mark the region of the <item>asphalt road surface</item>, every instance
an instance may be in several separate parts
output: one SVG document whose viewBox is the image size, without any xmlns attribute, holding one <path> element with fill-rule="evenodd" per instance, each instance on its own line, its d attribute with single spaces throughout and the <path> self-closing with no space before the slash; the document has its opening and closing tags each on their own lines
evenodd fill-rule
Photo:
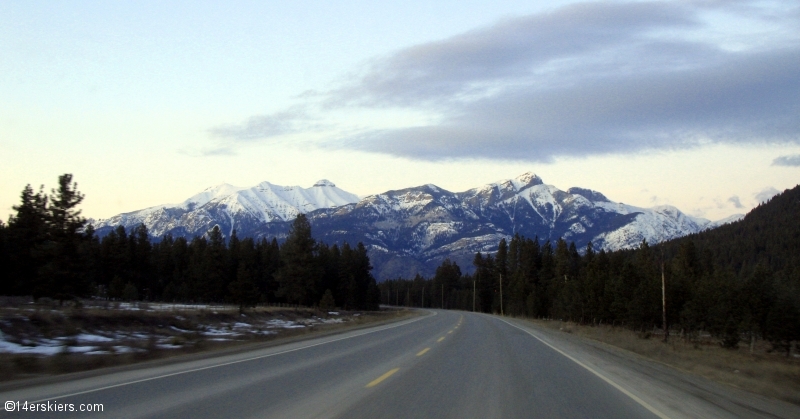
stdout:
<svg viewBox="0 0 800 419">
<path fill-rule="evenodd" d="M 668 400 L 685 400 L 698 394 L 681 394 L 680 386 L 658 386 L 658 392 L 636 384 L 642 373 L 641 368 L 616 361 L 594 362 L 592 349 L 582 349 L 573 342 L 560 342 L 520 322 L 481 314 L 433 310 L 423 316 L 401 322 L 232 355 L 141 369 L 3 392 L 0 401 L 36 403 L 38 408 L 73 408 L 75 412 L 0 412 L 0 417 L 108 418 L 645 418 L 690 417 L 694 414 L 675 410 Z M 726 417 L 757 417 L 758 407 L 738 412 L 715 408 L 712 400 L 703 415 Z M 87 408 L 96 410 L 102 403 L 102 412 L 79 412 Z M 651 377 L 642 381 L 654 385 L 660 381 Z M 791 414 L 793 405 L 780 406 Z"/>
</svg>

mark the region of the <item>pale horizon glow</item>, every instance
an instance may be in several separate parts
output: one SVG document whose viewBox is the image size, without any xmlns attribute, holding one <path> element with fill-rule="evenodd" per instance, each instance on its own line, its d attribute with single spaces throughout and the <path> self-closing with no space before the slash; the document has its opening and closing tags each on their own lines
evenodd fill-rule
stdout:
<svg viewBox="0 0 800 419">
<path fill-rule="evenodd" d="M 247 188 L 265 180 L 278 185 L 310 187 L 318 179 L 328 179 L 344 190 L 363 196 L 430 183 L 455 193 L 531 171 L 562 190 L 576 186 L 598 190 L 611 200 L 637 206 L 673 205 L 689 215 L 715 220 L 753 209 L 764 197 L 800 184 L 800 7 L 777 1 L 707 2 L 524 2 L 511 0 L 390 4 L 355 1 L 327 5 L 306 1 L 267 5 L 248 1 L 204 4 L 173 2 L 0 3 L 0 146 L 0 218 L 6 222 L 25 185 L 55 187 L 58 175 L 71 172 L 85 196 L 83 216 L 99 219 L 152 206 L 180 202 L 210 186 L 225 183 Z"/>
</svg>

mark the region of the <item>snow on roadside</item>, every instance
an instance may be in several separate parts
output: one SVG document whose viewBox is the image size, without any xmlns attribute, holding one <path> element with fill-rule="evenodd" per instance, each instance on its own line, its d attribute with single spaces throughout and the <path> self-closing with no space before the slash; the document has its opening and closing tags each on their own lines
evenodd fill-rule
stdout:
<svg viewBox="0 0 800 419">
<path fill-rule="evenodd" d="M 237 315 L 212 313 L 208 311 L 179 315 L 175 313 L 164 316 L 143 315 L 144 322 L 131 324 L 125 319 L 122 324 L 113 313 L 107 314 L 106 310 L 133 311 L 141 312 L 175 307 L 175 304 L 141 303 L 118 303 L 111 307 L 105 306 L 96 319 L 83 315 L 77 320 L 72 319 L 70 312 L 63 310 L 36 310 L 37 314 L 45 313 L 45 324 L 31 323 L 27 315 L 13 314 L 0 320 L 0 354 L 15 354 L 39 356 L 50 356 L 62 353 L 70 353 L 92 355 L 108 355 L 150 351 L 154 349 L 170 350 L 192 346 L 202 341 L 241 341 L 260 336 L 279 335 L 284 331 L 309 328 L 319 325 L 344 323 L 359 314 L 344 314 L 334 311 L 318 316 L 312 313 L 282 312 L 266 314 Z M 208 309 L 222 307 L 208 305 Z M 47 338 L 51 334 L 56 334 L 56 338 Z M 196 309 L 199 305 L 190 305 Z"/>
</svg>

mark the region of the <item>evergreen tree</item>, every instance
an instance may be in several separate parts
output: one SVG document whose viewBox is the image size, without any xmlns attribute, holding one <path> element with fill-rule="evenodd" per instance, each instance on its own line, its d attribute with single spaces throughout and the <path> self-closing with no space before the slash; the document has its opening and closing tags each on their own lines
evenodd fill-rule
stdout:
<svg viewBox="0 0 800 419">
<path fill-rule="evenodd" d="M 494 265 L 495 270 L 494 275 L 494 285 L 496 292 L 494 296 L 493 311 L 498 313 L 505 311 L 505 306 L 507 305 L 509 280 L 508 269 L 508 246 L 506 241 L 503 237 L 499 243 Z"/>
<path fill-rule="evenodd" d="M 247 307 L 255 306 L 260 301 L 260 294 L 256 284 L 258 255 L 252 238 L 248 238 L 236 243 L 238 265 L 235 280 L 228 285 L 228 289 L 230 293 L 232 302 L 239 305 L 240 314 Z"/>
<path fill-rule="evenodd" d="M 147 299 L 151 299 L 157 286 L 153 273 L 151 257 L 152 253 L 152 247 L 147 228 L 144 224 L 140 224 L 134 228 L 129 237 L 129 247 L 131 266 L 131 281 L 140 292 L 140 297 Z"/>
<path fill-rule="evenodd" d="M 81 231 L 87 221 L 80 215 L 81 211 L 76 208 L 82 201 L 84 196 L 77 191 L 77 183 L 72 182 L 72 174 L 66 174 L 59 177 L 59 187 L 51 190 L 46 221 L 46 239 L 42 246 L 44 262 L 39 271 L 40 278 L 33 291 L 34 297 L 48 296 L 62 301 L 82 296 L 88 296 L 92 291 L 83 274 L 85 270 L 78 252 L 84 237 Z"/>
<path fill-rule="evenodd" d="M 21 205 L 11 207 L 16 211 L 16 215 L 10 217 L 7 229 L 8 257 L 9 268 L 3 280 L 4 284 L 3 288 L 9 295 L 31 295 L 34 289 L 39 287 L 39 268 L 43 260 L 42 248 L 47 238 L 48 199 L 41 186 L 39 193 L 34 193 L 30 185 L 26 185 L 21 194 Z"/>
<path fill-rule="evenodd" d="M 447 257 L 436 270 L 435 276 L 433 282 L 434 290 L 439 292 L 440 300 L 444 304 L 444 308 L 455 308 L 454 303 L 451 299 L 447 298 L 448 295 L 457 290 L 458 285 L 462 275 L 460 268 L 456 263 L 452 262 Z"/>
<path fill-rule="evenodd" d="M 258 288 L 255 283 L 255 274 L 251 268 L 242 262 L 236 272 L 236 280 L 227 285 L 231 295 L 231 300 L 234 304 L 238 304 L 240 313 L 244 312 L 245 307 L 253 307 L 258 303 L 259 297 Z"/>
<path fill-rule="evenodd" d="M 494 259 L 489 255 L 484 256 L 480 253 L 476 253 L 472 263 L 476 270 L 473 276 L 475 281 L 476 303 L 476 311 L 488 313 L 492 311 L 492 306 L 494 291 L 495 290 L 493 277 L 494 265 Z"/>
<path fill-rule="evenodd" d="M 332 293 L 330 289 L 326 289 L 321 300 L 320 301 L 319 306 L 321 310 L 326 311 L 335 309 L 335 301 Z"/>
<path fill-rule="evenodd" d="M 266 239 L 262 239 L 259 243 L 258 247 L 259 259 L 259 273 L 257 279 L 257 285 L 266 302 L 277 302 L 279 298 L 277 292 L 279 288 L 276 277 L 278 271 L 282 265 L 280 257 L 280 249 L 276 239 L 274 237 L 270 243 Z"/>
<path fill-rule="evenodd" d="M 0 219 L 0 272 L 6 273 L 0 279 L 0 295 L 14 295 L 13 291 L 14 285 L 12 281 L 15 279 L 10 275 L 12 267 L 10 263 L 9 256 L 10 249 L 8 243 L 7 226 Z"/>
<path fill-rule="evenodd" d="M 317 280 L 321 275 L 322 271 L 316 262 L 315 257 L 316 243 L 312 236 L 310 223 L 304 214 L 299 214 L 294 222 L 287 238 L 280 250 L 280 257 L 283 264 L 276 276 L 279 284 L 278 295 L 285 298 L 290 303 L 305 305 L 311 305 L 316 302 L 314 291 Z"/>
<path fill-rule="evenodd" d="M 199 287 L 201 300 L 213 302 L 223 301 L 227 294 L 229 279 L 227 265 L 228 267 L 228 257 L 225 242 L 219 227 L 215 225 L 208 234 L 208 244 L 204 252 L 202 259 L 202 270 L 199 277 Z"/>
</svg>

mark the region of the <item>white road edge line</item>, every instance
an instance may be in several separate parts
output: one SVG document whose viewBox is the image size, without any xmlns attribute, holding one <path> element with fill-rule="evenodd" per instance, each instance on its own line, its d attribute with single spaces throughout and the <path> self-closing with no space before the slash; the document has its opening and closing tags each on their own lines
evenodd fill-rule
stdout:
<svg viewBox="0 0 800 419">
<path fill-rule="evenodd" d="M 509 325 L 525 332 L 549 347 L 577 364 L 592 373 L 618 390 L 635 401 L 642 406 L 657 416 L 662 419 L 670 419 L 668 416 L 659 411 L 643 400 L 630 392 L 618 384 L 592 368 L 540 338 L 528 330 L 524 329 L 501 318 L 498 319 Z"/>
<path fill-rule="evenodd" d="M 174 376 L 205 370 L 245 362 L 271 357 L 301 350 L 322 345 L 352 338 L 407 325 L 438 314 L 437 312 L 432 311 L 432 315 L 421 317 L 379 329 L 314 344 L 270 354 L 269 354 L 233 361 L 177 372 L 162 375 L 128 382 L 111 385 L 89 390 L 51 397 L 31 402 L 34 403 L 39 403 L 60 398 L 64 398 L 101 391 L 113 388 L 125 386 Z"/>
</svg>

